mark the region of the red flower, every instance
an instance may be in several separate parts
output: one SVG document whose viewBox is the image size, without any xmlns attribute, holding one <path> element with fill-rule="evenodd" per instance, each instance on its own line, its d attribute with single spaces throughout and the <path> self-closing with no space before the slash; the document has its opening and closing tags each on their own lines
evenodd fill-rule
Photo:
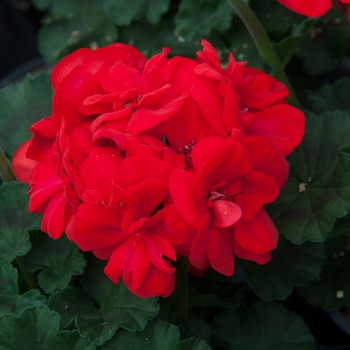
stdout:
<svg viewBox="0 0 350 350">
<path fill-rule="evenodd" d="M 277 232 L 272 222 L 262 209 L 263 205 L 274 201 L 279 193 L 279 188 L 285 184 L 288 173 L 288 165 L 279 150 L 268 139 L 255 137 L 245 138 L 242 133 L 238 132 L 233 134 L 239 142 L 229 139 L 224 140 L 218 137 L 210 137 L 197 143 L 192 150 L 193 172 L 175 168 L 170 178 L 169 185 L 170 193 L 179 212 L 188 225 L 198 229 L 198 234 L 193 241 L 189 258 L 192 265 L 199 270 L 207 270 L 210 265 L 222 274 L 231 275 L 234 268 L 232 251 L 238 251 L 237 255 L 243 258 L 253 260 L 259 263 L 266 262 L 270 257 L 269 252 L 277 246 Z M 272 169 L 269 164 L 275 165 Z"/>
<path fill-rule="evenodd" d="M 238 64 L 231 54 L 229 63 L 226 70 L 222 69 L 215 49 L 207 42 L 203 40 L 204 51 L 197 52 L 199 65 L 194 69 L 198 77 L 192 88 L 192 94 L 210 128 L 218 134 L 224 136 L 230 135 L 233 128 L 240 129 L 248 135 L 261 136 L 271 139 L 280 149 L 286 157 L 301 141 L 304 134 L 305 124 L 304 114 L 299 110 L 289 105 L 285 99 L 290 94 L 285 86 L 269 75 L 256 69 L 246 68 L 244 64 Z"/>
<path fill-rule="evenodd" d="M 30 183 L 30 211 L 43 213 L 42 230 L 57 240 L 64 231 L 83 251 L 92 251 L 97 257 L 108 261 L 105 272 L 115 284 L 122 278 L 128 288 L 139 297 L 168 296 L 175 287 L 174 263 L 177 254 L 189 257 L 191 273 L 202 273 L 211 266 L 222 274 L 231 275 L 234 270 L 234 256 L 255 261 L 260 264 L 266 263 L 271 257 L 270 251 L 276 247 L 278 232 L 262 207 L 276 199 L 288 176 L 288 165 L 284 157 L 300 143 L 304 132 L 304 114 L 286 102 L 289 92 L 285 85 L 263 72 L 235 61 L 232 54 L 226 70 L 221 67 L 216 50 L 203 40 L 204 51 L 198 51 L 196 60 L 180 57 L 167 58 L 168 49 L 148 60 L 137 50 L 125 44 L 114 44 L 98 50 L 81 49 L 63 59 L 52 72 L 52 83 L 55 89 L 52 115 L 32 125 L 33 137 L 16 152 L 13 161 L 14 169 L 19 179 Z"/>
<path fill-rule="evenodd" d="M 116 284 L 121 276 L 127 287 L 137 295 L 144 297 L 148 297 L 156 295 L 167 296 L 173 291 L 175 284 L 174 268 L 169 260 L 176 260 L 174 246 L 184 243 L 188 240 L 188 232 L 185 224 L 178 226 L 181 220 L 174 207 L 168 207 L 162 210 L 156 211 L 156 209 L 168 195 L 168 179 L 173 168 L 170 164 L 159 159 L 135 156 L 123 160 L 119 153 L 111 149 L 96 149 L 82 165 L 79 174 L 84 183 L 85 191 L 83 196 L 84 202 L 79 208 L 67 229 L 67 234 L 84 250 L 92 250 L 98 257 L 109 260 L 105 270 L 107 274 Z"/>
<path fill-rule="evenodd" d="M 306 1 L 302 0 L 276 0 L 286 7 L 291 10 L 309 17 L 317 17 L 325 15 L 332 7 L 332 0 L 310 0 Z M 347 11 L 346 8 L 347 5 L 350 4 L 350 0 L 336 0 L 337 6 L 345 12 Z"/>
</svg>

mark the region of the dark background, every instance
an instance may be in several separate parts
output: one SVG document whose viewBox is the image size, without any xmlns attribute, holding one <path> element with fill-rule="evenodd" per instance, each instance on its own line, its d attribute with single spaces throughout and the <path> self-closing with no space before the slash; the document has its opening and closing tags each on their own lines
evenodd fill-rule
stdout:
<svg viewBox="0 0 350 350">
<path fill-rule="evenodd" d="M 19 78 L 25 73 L 43 65 L 43 61 L 40 56 L 37 50 L 37 34 L 40 27 L 40 21 L 43 14 L 35 9 L 29 1 L 23 0 L 0 0 L 0 88 Z"/>
</svg>

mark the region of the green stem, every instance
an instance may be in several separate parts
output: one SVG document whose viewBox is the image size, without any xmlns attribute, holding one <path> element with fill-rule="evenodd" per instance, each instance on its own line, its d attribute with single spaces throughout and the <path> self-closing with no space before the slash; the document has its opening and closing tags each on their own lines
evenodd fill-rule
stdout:
<svg viewBox="0 0 350 350">
<path fill-rule="evenodd" d="M 26 270 L 22 259 L 21 257 L 16 257 L 15 261 L 16 261 L 18 267 L 21 273 L 22 278 L 23 277 L 30 289 L 39 289 L 39 288 L 34 277 Z"/>
<path fill-rule="evenodd" d="M 188 272 L 187 274 L 188 261 L 186 257 L 177 256 L 176 273 L 176 280 L 175 303 L 175 312 L 176 324 L 179 324 L 188 318 Z"/>
<path fill-rule="evenodd" d="M 6 182 L 17 181 L 16 177 L 13 172 L 7 160 L 3 151 L 0 146 L 0 175 L 3 179 L 5 183 Z"/>
<path fill-rule="evenodd" d="M 265 62 L 271 66 L 274 71 L 275 76 L 278 80 L 283 82 L 287 86 L 291 93 L 291 96 L 287 99 L 292 105 L 300 109 L 302 108 L 300 103 L 286 75 L 274 48 L 266 32 L 258 19 L 250 7 L 246 4 L 244 0 L 227 0 L 232 7 L 239 16 L 245 25 L 253 39 L 261 55 Z"/>
</svg>

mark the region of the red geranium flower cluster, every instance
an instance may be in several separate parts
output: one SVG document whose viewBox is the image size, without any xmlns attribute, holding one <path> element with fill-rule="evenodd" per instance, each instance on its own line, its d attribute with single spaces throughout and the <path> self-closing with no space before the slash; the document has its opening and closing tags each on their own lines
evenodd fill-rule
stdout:
<svg viewBox="0 0 350 350">
<path fill-rule="evenodd" d="M 288 166 L 285 157 L 300 143 L 304 133 L 304 113 L 285 102 L 289 94 L 286 86 L 267 74 L 238 62 L 231 55 L 226 69 L 222 68 L 216 51 L 208 42 L 203 41 L 204 50 L 198 52 L 196 60 L 180 57 L 167 58 L 168 49 L 148 60 L 136 48 L 119 43 L 95 50 L 81 49 L 63 59 L 52 72 L 52 84 L 55 90 L 51 117 L 40 120 L 31 127 L 33 138 L 20 147 L 14 157 L 13 166 L 19 180 L 30 183 L 30 211 L 43 213 L 42 230 L 57 240 L 63 232 L 84 251 L 91 251 L 99 258 L 109 260 L 104 272 L 116 283 L 122 278 L 129 289 L 140 297 L 168 296 L 175 287 L 174 263 L 177 254 L 189 258 L 190 272 L 201 275 L 210 267 L 227 276 L 234 273 L 234 256 L 255 261 L 260 264 L 269 262 L 271 249 L 276 248 L 278 236 L 275 226 L 262 207 L 274 201 L 287 180 Z"/>
</svg>

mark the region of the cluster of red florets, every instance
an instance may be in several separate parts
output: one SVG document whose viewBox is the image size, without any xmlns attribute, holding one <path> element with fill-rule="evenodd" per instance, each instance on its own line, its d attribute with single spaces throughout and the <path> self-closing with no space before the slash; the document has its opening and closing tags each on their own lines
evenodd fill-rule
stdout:
<svg viewBox="0 0 350 350">
<path fill-rule="evenodd" d="M 19 179 L 30 184 L 30 211 L 43 213 L 42 230 L 57 240 L 63 232 L 84 251 L 91 251 L 99 258 L 109 260 L 104 272 L 116 283 L 122 278 L 129 289 L 139 296 L 168 296 L 175 287 L 174 262 L 177 255 L 188 257 L 190 273 L 201 275 L 211 267 L 228 277 L 234 273 L 234 256 L 264 264 L 271 258 L 270 251 L 277 246 L 278 232 L 262 206 L 274 201 L 287 180 L 288 166 L 285 157 L 300 143 L 304 133 L 304 114 L 286 102 L 289 93 L 286 86 L 267 74 L 238 62 L 231 55 L 226 70 L 221 67 L 216 50 L 207 42 L 203 41 L 204 50 L 198 52 L 195 60 L 178 56 L 167 59 L 168 49 L 148 60 L 135 48 L 119 43 L 95 50 L 81 49 L 63 59 L 52 72 L 52 84 L 55 89 L 51 116 L 35 123 L 31 129 L 33 137 L 18 150 L 14 157 L 13 166 Z"/>
</svg>

